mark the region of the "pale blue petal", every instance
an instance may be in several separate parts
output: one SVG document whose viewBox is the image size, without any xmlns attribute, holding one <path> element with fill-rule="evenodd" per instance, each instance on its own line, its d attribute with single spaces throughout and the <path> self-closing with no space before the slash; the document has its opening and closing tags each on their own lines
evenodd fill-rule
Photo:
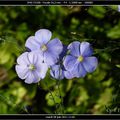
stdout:
<svg viewBox="0 0 120 120">
<path fill-rule="evenodd" d="M 73 75 L 74 76 L 78 78 L 80 77 L 84 77 L 86 74 L 87 73 L 82 64 L 79 62 L 80 63 L 76 63 L 71 71 L 71 72 Z"/>
<path fill-rule="evenodd" d="M 34 36 L 30 36 L 27 40 L 25 44 L 25 47 L 29 48 L 31 51 L 38 50 L 40 49 L 41 44 L 36 41 Z"/>
<path fill-rule="evenodd" d="M 61 70 L 60 65 L 53 65 L 50 70 L 50 73 L 53 78 L 60 80 L 64 79 L 64 73 L 62 69 Z"/>
<path fill-rule="evenodd" d="M 36 51 L 37 56 L 38 60 L 37 62 L 43 62 L 44 58 L 44 53 L 39 51 Z"/>
<path fill-rule="evenodd" d="M 56 70 L 57 72 L 60 66 L 58 65 L 54 65 L 50 67 L 50 73 L 52 77 L 57 79 L 58 78 L 58 74 L 56 74 Z"/>
<path fill-rule="evenodd" d="M 80 56 L 80 42 L 76 41 L 74 42 L 72 42 L 68 47 L 69 50 L 71 55 L 76 56 L 76 57 Z"/>
<path fill-rule="evenodd" d="M 28 59 L 30 63 L 35 65 L 37 62 L 42 62 L 43 60 L 43 55 L 41 55 L 39 51 L 32 51 L 34 52 L 29 52 L 28 55 Z"/>
<path fill-rule="evenodd" d="M 16 64 L 15 69 L 19 78 L 24 79 L 26 78 L 29 72 L 28 68 L 26 66 L 22 65 L 17 65 Z"/>
<path fill-rule="evenodd" d="M 64 74 L 65 78 L 70 79 L 74 78 L 73 74 L 72 73 L 68 71 L 64 71 Z"/>
<path fill-rule="evenodd" d="M 32 71 L 35 78 L 33 82 L 34 83 L 36 83 L 40 81 L 41 79 L 41 77 L 39 71 L 37 71 L 37 69 L 34 71 Z"/>
<path fill-rule="evenodd" d="M 52 34 L 51 31 L 50 31 L 46 29 L 42 29 L 38 30 L 35 34 L 35 39 L 42 44 L 46 44 L 51 38 Z"/>
<path fill-rule="evenodd" d="M 39 63 L 38 65 L 37 63 L 36 70 L 37 74 L 38 73 L 40 78 L 43 79 L 45 78 L 48 68 L 48 65 L 45 63 Z"/>
<path fill-rule="evenodd" d="M 30 84 L 35 82 L 33 81 L 37 81 L 33 73 L 34 72 L 29 72 L 29 74 L 25 80 L 25 83 Z"/>
<path fill-rule="evenodd" d="M 29 52 L 28 55 L 28 59 L 31 64 L 35 64 L 38 60 L 38 54 L 37 56 L 36 52 Z"/>
<path fill-rule="evenodd" d="M 48 65 L 55 65 L 53 64 L 57 63 L 57 58 L 58 57 L 54 56 L 55 55 L 49 52 L 47 50 L 44 54 L 44 62 Z"/>
<path fill-rule="evenodd" d="M 87 56 L 88 57 L 92 55 L 93 54 L 93 50 L 90 44 L 91 43 L 86 42 L 82 42 L 80 47 L 81 55 L 85 57 Z"/>
<path fill-rule="evenodd" d="M 64 60 L 63 63 L 63 64 L 65 68 L 65 69 L 70 71 L 74 66 L 77 61 L 77 58 L 73 56 L 69 55 L 67 55 Z"/>
<path fill-rule="evenodd" d="M 24 65 L 25 66 L 29 65 L 29 61 L 27 57 L 28 57 L 28 52 L 26 52 L 22 54 L 17 58 L 17 63 L 20 65 Z"/>
<path fill-rule="evenodd" d="M 40 71 L 37 70 L 37 67 L 36 70 L 32 71 L 29 71 L 29 73 L 25 81 L 25 83 L 31 84 L 32 83 L 38 83 L 41 79 Z"/>
<path fill-rule="evenodd" d="M 87 72 L 92 72 L 96 69 L 98 65 L 98 61 L 96 57 L 86 57 L 85 59 L 84 57 L 83 65 L 84 67 Z"/>
<path fill-rule="evenodd" d="M 63 46 L 60 40 L 56 38 L 52 40 L 47 44 L 48 49 L 49 53 L 50 51 L 52 55 L 53 53 L 56 57 L 59 56 L 59 55 L 62 51 L 63 50 Z"/>
</svg>

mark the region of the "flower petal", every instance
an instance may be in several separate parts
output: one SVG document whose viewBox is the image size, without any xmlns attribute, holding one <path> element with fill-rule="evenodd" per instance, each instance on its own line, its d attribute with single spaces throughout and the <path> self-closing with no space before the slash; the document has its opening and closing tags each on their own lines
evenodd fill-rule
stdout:
<svg viewBox="0 0 120 120">
<path fill-rule="evenodd" d="M 93 72 L 96 68 L 98 64 L 98 61 L 96 57 L 86 57 L 85 59 L 84 57 L 83 65 L 84 67 L 87 72 Z"/>
<path fill-rule="evenodd" d="M 29 63 L 29 61 L 27 57 L 28 56 L 28 52 L 26 52 L 22 54 L 17 58 L 17 62 L 20 66 L 21 65 L 27 66 Z"/>
<path fill-rule="evenodd" d="M 63 63 L 63 64 L 65 68 L 65 69 L 70 71 L 74 66 L 77 61 L 77 58 L 73 56 L 69 55 L 67 55 L 64 60 Z"/>
<path fill-rule="evenodd" d="M 44 62 L 49 66 L 50 65 L 54 65 L 57 61 L 57 57 L 55 56 L 53 56 L 55 55 L 49 52 L 47 50 L 44 54 Z"/>
<path fill-rule="evenodd" d="M 41 44 L 36 41 L 34 36 L 30 36 L 27 40 L 25 44 L 25 48 L 26 47 L 28 48 L 32 51 L 40 49 Z"/>
<path fill-rule="evenodd" d="M 29 72 L 29 74 L 25 80 L 25 83 L 32 84 L 30 83 L 34 83 L 34 81 L 38 81 L 37 80 L 34 75 L 33 72 Z"/>
<path fill-rule="evenodd" d="M 88 57 L 92 55 L 93 54 L 93 50 L 90 44 L 91 43 L 86 42 L 82 42 L 80 47 L 81 55 L 85 57 Z"/>
<path fill-rule="evenodd" d="M 33 74 L 35 78 L 33 82 L 34 83 L 36 83 L 40 81 L 41 79 L 40 73 L 36 70 L 32 72 L 34 73 Z"/>
<path fill-rule="evenodd" d="M 40 78 L 43 79 L 45 78 L 48 68 L 48 65 L 45 63 L 38 63 L 36 67 L 36 71 L 39 75 Z"/>
<path fill-rule="evenodd" d="M 52 77 L 58 79 L 59 80 L 64 79 L 64 75 L 63 71 L 60 66 L 61 65 L 53 65 L 51 68 L 50 73 Z"/>
<path fill-rule="evenodd" d="M 71 71 L 71 72 L 73 75 L 74 76 L 78 78 L 80 77 L 84 77 L 86 74 L 87 73 L 82 64 L 79 62 L 80 63 L 76 63 Z"/>
<path fill-rule="evenodd" d="M 60 40 L 56 38 L 52 40 L 47 44 L 48 50 L 49 51 L 53 54 L 57 56 L 59 56 L 59 55 L 62 51 L 63 50 L 63 46 Z"/>
<path fill-rule="evenodd" d="M 27 77 L 29 71 L 27 67 L 23 65 L 17 65 L 16 64 L 15 69 L 19 78 L 24 79 Z"/>
<path fill-rule="evenodd" d="M 52 34 L 51 31 L 50 31 L 46 29 L 42 29 L 38 30 L 35 34 L 35 39 L 42 44 L 46 44 L 51 38 Z"/>
<path fill-rule="evenodd" d="M 64 71 L 65 78 L 70 79 L 74 78 L 73 74 L 72 73 L 68 71 Z"/>
<path fill-rule="evenodd" d="M 41 76 L 39 72 L 40 71 L 34 70 L 36 71 L 30 71 L 25 81 L 25 83 L 31 84 L 32 83 L 37 83 L 41 80 Z"/>
<path fill-rule="evenodd" d="M 37 62 L 42 62 L 43 61 L 43 57 L 40 53 L 39 51 L 32 51 L 34 52 L 29 52 L 28 54 L 28 58 L 30 63 L 35 65 Z"/>
<path fill-rule="evenodd" d="M 77 57 L 80 56 L 80 42 L 76 41 L 74 42 L 72 42 L 68 47 L 69 51 L 70 49 L 70 54 Z"/>
</svg>

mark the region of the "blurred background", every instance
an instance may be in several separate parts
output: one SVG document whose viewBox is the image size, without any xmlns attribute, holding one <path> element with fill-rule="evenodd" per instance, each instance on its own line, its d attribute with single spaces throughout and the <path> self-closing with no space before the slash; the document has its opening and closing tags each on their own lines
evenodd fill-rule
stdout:
<svg viewBox="0 0 120 120">
<path fill-rule="evenodd" d="M 16 6 L 18 7 L 12 6 L 1 6 L 0 9 L 0 114 L 46 114 L 55 113 L 56 109 L 59 113 L 63 113 L 68 114 L 109 114 L 113 113 L 118 114 L 120 113 L 120 53 L 120 11 L 119 13 L 116 6 Z M 94 56 L 98 57 L 99 64 L 95 72 L 88 74 L 83 78 L 67 80 L 68 79 L 61 80 L 59 85 L 61 94 L 63 99 L 63 103 L 61 100 L 56 94 L 59 94 L 57 84 L 56 86 L 57 81 L 50 77 L 49 71 L 44 81 L 43 79 L 39 84 L 25 84 L 24 81 L 19 79 L 15 71 L 16 60 L 18 56 L 26 50 L 25 46 L 25 42 L 28 37 L 32 35 L 41 28 L 45 28 L 51 30 L 53 34 L 52 38 L 57 37 L 66 45 L 76 40 L 81 42 L 83 41 L 87 41 L 91 43 L 93 47 L 94 51 Z M 56 105 L 53 101 L 49 93 L 52 93 L 56 103 L 59 103 Z M 65 105 L 61 112 L 59 104 Z"/>
</svg>

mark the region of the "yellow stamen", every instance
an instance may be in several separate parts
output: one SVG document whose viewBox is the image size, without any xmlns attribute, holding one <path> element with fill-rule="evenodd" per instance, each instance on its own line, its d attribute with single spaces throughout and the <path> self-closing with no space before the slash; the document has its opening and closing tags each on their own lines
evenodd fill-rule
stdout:
<svg viewBox="0 0 120 120">
<path fill-rule="evenodd" d="M 46 51 L 47 50 L 47 46 L 46 45 L 42 45 L 41 48 L 42 51 Z"/>
<path fill-rule="evenodd" d="M 82 57 L 84 56 L 79 56 L 77 60 L 80 62 L 82 62 L 84 58 Z"/>
<path fill-rule="evenodd" d="M 35 71 L 35 66 L 32 64 L 30 64 L 29 67 L 29 69 L 33 71 L 34 69 Z"/>
</svg>

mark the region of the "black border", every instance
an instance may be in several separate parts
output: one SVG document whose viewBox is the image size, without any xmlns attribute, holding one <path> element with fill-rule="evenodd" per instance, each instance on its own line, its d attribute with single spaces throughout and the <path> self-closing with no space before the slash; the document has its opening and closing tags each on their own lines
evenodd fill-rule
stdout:
<svg viewBox="0 0 120 120">
<path fill-rule="evenodd" d="M 115 120 L 116 119 L 120 120 L 120 114 L 95 114 L 97 115 L 89 114 L 58 114 L 60 115 L 54 114 L 0 114 L 0 119 L 5 119 L 10 120 L 19 119 L 19 120 L 23 119 L 25 120 L 29 119 L 33 120 L 46 119 L 52 119 L 50 120 L 57 119 L 69 119 L 67 120 L 74 119 L 80 119 L 91 120 L 89 119 L 96 120 L 113 119 Z M 52 1 L 48 0 L 0 0 L 0 6 L 10 6 L 19 5 L 17 6 L 24 5 L 28 6 L 31 5 L 46 5 L 44 6 L 53 5 L 67 5 L 65 6 L 70 5 L 120 5 L 120 0 L 119 1 L 115 0 L 90 0 L 92 1 L 88 0 L 87 1 L 81 0 L 56 0 L 58 1 L 50 0 Z"/>
<path fill-rule="evenodd" d="M 79 115 L 77 114 L 71 114 L 73 115 L 69 114 L 59 114 L 61 115 L 53 114 L 35 114 L 37 115 L 33 114 L 17 114 L 19 115 L 15 114 L 17 115 L 0 115 L 0 119 L 4 120 L 2 119 L 12 120 L 17 119 L 22 120 L 22 119 L 26 120 L 29 119 L 33 120 L 46 119 L 50 119 L 48 120 L 52 119 L 50 120 L 57 119 L 68 119 L 66 120 L 74 119 L 78 119 L 76 120 L 81 119 L 90 120 L 90 119 L 94 120 L 98 119 L 96 120 L 103 120 L 107 119 L 107 120 L 111 119 L 109 120 L 114 119 L 114 120 L 116 119 L 120 120 L 120 115 L 118 114 L 104 114 L 98 115 L 84 114 Z"/>
<path fill-rule="evenodd" d="M 92 1 L 94 0 L 89 0 L 85 1 L 81 0 L 73 0 L 75 1 L 71 0 L 73 1 L 69 0 L 63 0 L 65 1 L 61 0 L 55 0 L 57 1 L 49 0 L 0 0 L 0 5 L 119 5 L 120 4 L 120 0 L 119 1 L 115 0 L 105 0 L 107 1 L 100 0 Z"/>
</svg>

